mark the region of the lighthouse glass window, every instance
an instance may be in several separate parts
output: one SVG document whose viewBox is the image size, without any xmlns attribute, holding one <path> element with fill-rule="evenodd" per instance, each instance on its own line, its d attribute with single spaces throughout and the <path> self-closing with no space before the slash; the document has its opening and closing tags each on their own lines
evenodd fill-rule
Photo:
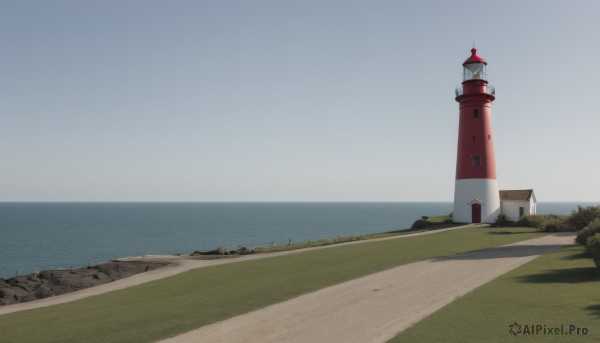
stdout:
<svg viewBox="0 0 600 343">
<path fill-rule="evenodd" d="M 480 166 L 480 162 L 481 162 L 480 156 L 472 156 L 472 163 L 473 167 L 478 167 Z"/>
<path fill-rule="evenodd" d="M 463 70 L 463 80 L 480 79 L 485 80 L 487 76 L 486 73 L 486 67 L 484 63 L 469 63 L 464 65 Z"/>
</svg>

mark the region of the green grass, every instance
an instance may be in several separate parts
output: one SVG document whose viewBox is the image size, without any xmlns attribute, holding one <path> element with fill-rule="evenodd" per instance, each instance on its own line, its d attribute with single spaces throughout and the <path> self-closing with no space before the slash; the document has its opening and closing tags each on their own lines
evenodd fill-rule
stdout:
<svg viewBox="0 0 600 343">
<path fill-rule="evenodd" d="M 397 336 L 392 342 L 600 342 L 600 276 L 596 273 L 593 261 L 584 255 L 584 248 L 579 246 L 570 246 L 553 253 L 544 255 L 508 273 L 455 301 Z M 549 328 L 563 326 L 566 333 L 571 324 L 581 328 L 586 327 L 589 331 L 587 336 L 564 335 L 523 335 L 513 336 L 509 331 L 509 325 L 515 322 L 521 326 L 523 331 L 525 325 L 545 325 Z"/>
<path fill-rule="evenodd" d="M 423 216 L 415 221 L 411 226 L 412 230 L 416 229 L 420 229 L 432 227 L 437 227 L 449 225 L 452 225 L 452 220 L 451 215 L 437 215 L 435 216 Z"/>
<path fill-rule="evenodd" d="M 433 216 L 428 216 L 428 218 L 427 220 L 433 224 L 441 224 L 453 221 L 450 215 L 435 215 Z"/>
<path fill-rule="evenodd" d="M 382 233 L 370 234 L 347 236 L 338 236 L 334 238 L 328 238 L 324 239 L 292 243 L 285 245 L 278 245 L 258 247 L 254 248 L 255 253 L 268 253 L 301 249 L 310 247 L 314 247 L 330 245 L 361 240 L 365 240 L 400 235 L 401 233 L 390 232 L 388 233 Z"/>
<path fill-rule="evenodd" d="M 390 237 L 404 235 L 427 230 L 428 231 L 449 228 L 455 226 L 459 226 L 459 224 L 445 223 L 447 216 L 433 216 L 438 220 L 434 222 L 425 229 L 424 228 L 414 229 L 406 229 L 386 232 L 346 236 L 338 236 L 334 238 L 329 238 L 311 241 L 307 241 L 295 243 L 291 242 L 286 245 L 278 245 L 259 247 L 254 248 L 255 253 L 267 253 L 285 251 L 294 250 L 312 247 L 316 247 L 336 244 L 355 241 Z"/>
<path fill-rule="evenodd" d="M 0 316 L 0 342 L 150 342 L 185 332 L 207 324 L 250 311 L 325 287 L 400 265 L 420 260 L 502 245 L 544 235 L 527 228 L 502 228 L 503 232 L 513 234 L 501 234 L 494 228 L 465 228 L 428 235 L 337 247 L 260 260 L 234 263 L 190 271 L 177 276 L 118 291 L 59 305 Z"/>
</svg>

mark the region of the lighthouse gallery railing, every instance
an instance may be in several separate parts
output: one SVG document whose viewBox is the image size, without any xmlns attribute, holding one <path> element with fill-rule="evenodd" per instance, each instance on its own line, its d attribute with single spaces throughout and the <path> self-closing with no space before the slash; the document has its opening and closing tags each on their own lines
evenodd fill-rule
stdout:
<svg viewBox="0 0 600 343">
<path fill-rule="evenodd" d="M 485 87 L 485 93 L 493 95 L 495 95 L 495 90 L 494 86 L 487 84 Z M 455 92 L 456 96 L 459 96 L 463 94 L 463 87 L 464 86 L 460 85 L 456 87 Z"/>
</svg>

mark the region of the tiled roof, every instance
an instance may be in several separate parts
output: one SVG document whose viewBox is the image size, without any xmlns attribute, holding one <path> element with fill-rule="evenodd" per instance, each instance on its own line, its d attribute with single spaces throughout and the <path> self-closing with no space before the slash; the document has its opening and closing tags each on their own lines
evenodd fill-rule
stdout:
<svg viewBox="0 0 600 343">
<path fill-rule="evenodd" d="M 530 200 L 533 193 L 533 189 L 529 189 L 525 190 L 500 190 L 499 192 L 501 201 L 528 201 Z"/>
</svg>

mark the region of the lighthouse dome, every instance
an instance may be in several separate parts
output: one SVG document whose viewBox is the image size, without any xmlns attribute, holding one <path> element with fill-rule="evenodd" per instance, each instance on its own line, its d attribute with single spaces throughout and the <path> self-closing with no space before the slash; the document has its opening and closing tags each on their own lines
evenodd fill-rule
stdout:
<svg viewBox="0 0 600 343">
<path fill-rule="evenodd" d="M 477 50 L 476 48 L 472 48 L 471 51 L 472 55 L 467 59 L 464 61 L 463 65 L 467 64 L 476 63 L 482 63 L 487 65 L 487 61 L 481 57 L 477 55 Z"/>
</svg>

